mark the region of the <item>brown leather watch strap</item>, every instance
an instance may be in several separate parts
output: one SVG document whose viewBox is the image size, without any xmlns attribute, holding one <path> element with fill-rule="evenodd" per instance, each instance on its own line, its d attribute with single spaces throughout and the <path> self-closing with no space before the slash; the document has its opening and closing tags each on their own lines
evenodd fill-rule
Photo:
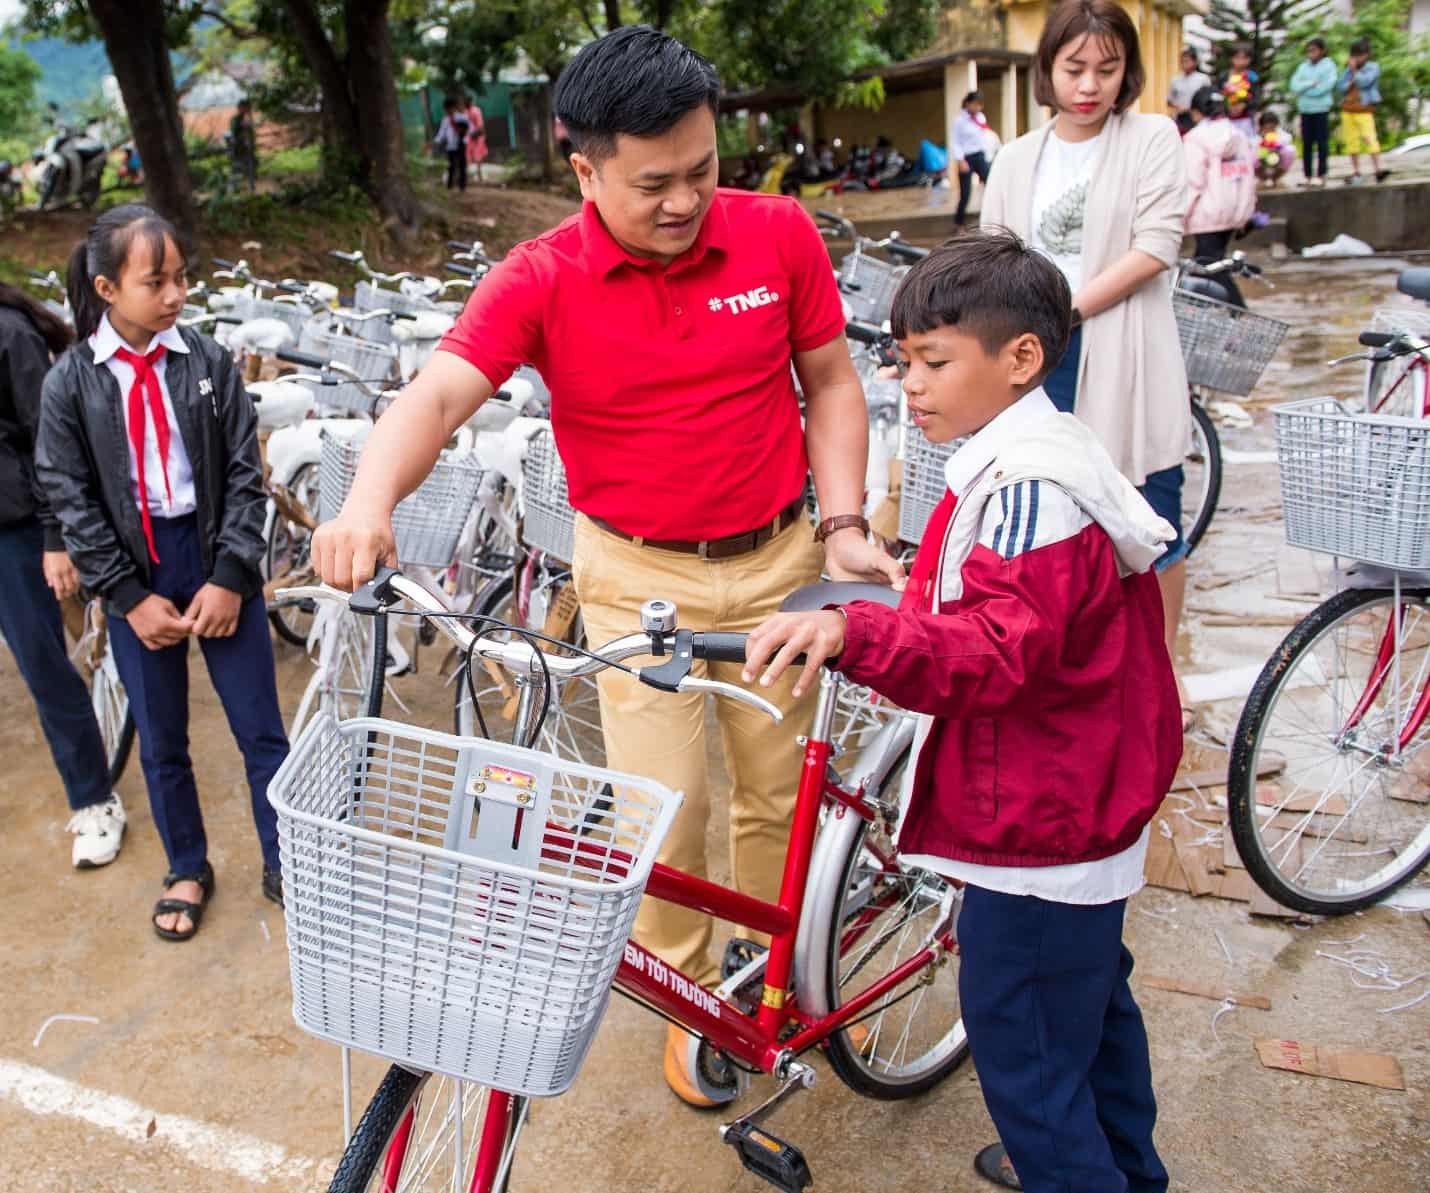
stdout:
<svg viewBox="0 0 1430 1193">
<path fill-rule="evenodd" d="M 815 534 L 816 541 L 823 542 L 833 533 L 846 528 L 857 528 L 867 535 L 870 525 L 865 517 L 858 515 L 836 515 L 822 520 L 817 527 Z"/>
</svg>

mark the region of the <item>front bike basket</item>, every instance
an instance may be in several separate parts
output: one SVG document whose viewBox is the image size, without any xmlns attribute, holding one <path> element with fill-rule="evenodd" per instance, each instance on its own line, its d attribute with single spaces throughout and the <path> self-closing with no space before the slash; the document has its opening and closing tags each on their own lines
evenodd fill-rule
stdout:
<svg viewBox="0 0 1430 1193">
<path fill-rule="evenodd" d="M 1177 288 L 1171 297 L 1189 384 L 1241 396 L 1250 394 L 1278 349 L 1289 325 L 1234 305 Z"/>
<path fill-rule="evenodd" d="M 946 493 L 945 464 L 964 439 L 944 444 L 932 444 L 912 422 L 905 424 L 904 445 L 899 501 L 899 537 L 906 542 L 918 545 L 934 509 Z"/>
<path fill-rule="evenodd" d="M 860 321 L 880 328 L 890 316 L 895 293 L 910 267 L 906 265 L 898 265 L 855 251 L 846 256 L 841 263 L 838 276 L 841 295 L 855 317 Z"/>
<path fill-rule="evenodd" d="M 566 470 L 556 448 L 552 431 L 548 427 L 532 436 L 523 465 L 523 509 L 522 538 L 525 543 L 563 562 L 570 562 L 574 551 L 574 511 L 569 503 Z"/>
<path fill-rule="evenodd" d="M 1290 545 L 1396 569 L 1430 570 L 1430 421 L 1348 412 L 1334 397 L 1320 397 L 1283 404 L 1274 409 L 1286 539 Z"/>
<path fill-rule="evenodd" d="M 379 719 L 336 720 L 325 714 L 308 725 L 270 785 L 269 798 L 277 812 L 295 1021 L 305 1032 L 413 1067 L 528 1096 L 559 1095 L 574 1081 L 602 1017 L 650 870 L 681 798 L 654 782 L 491 741 L 458 737 Z"/>
<path fill-rule="evenodd" d="M 484 470 L 475 454 L 466 452 L 442 456 L 425 481 L 394 509 L 392 523 L 400 562 L 405 565 L 445 569 L 455 556 L 463 528 L 477 499 Z M 325 432 L 320 432 L 319 495 L 319 517 L 322 522 L 337 516 L 354 482 L 363 443 Z"/>
</svg>

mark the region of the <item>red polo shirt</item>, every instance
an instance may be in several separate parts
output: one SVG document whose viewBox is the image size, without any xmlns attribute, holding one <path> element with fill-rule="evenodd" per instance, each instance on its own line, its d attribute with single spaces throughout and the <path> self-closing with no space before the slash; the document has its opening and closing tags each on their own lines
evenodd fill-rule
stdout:
<svg viewBox="0 0 1430 1193">
<path fill-rule="evenodd" d="M 768 521 L 801 492 L 809 465 L 790 365 L 792 354 L 818 348 L 843 334 L 844 317 L 827 250 L 807 212 L 792 198 L 719 190 L 692 247 L 667 266 L 630 255 L 607 232 L 591 202 L 552 231 L 516 247 L 478 286 L 441 348 L 472 363 L 498 388 L 522 362 L 536 366 L 551 391 L 553 427 L 574 508 L 637 536 L 698 541 L 749 531 Z"/>
</svg>

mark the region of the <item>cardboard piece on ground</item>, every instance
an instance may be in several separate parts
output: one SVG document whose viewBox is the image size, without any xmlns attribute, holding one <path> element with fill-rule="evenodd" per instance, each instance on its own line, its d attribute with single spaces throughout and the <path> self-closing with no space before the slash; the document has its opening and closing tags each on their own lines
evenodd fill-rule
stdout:
<svg viewBox="0 0 1430 1193">
<path fill-rule="evenodd" d="M 1214 884 L 1207 870 L 1201 847 L 1193 845 L 1174 834 L 1173 845 L 1177 860 L 1186 879 L 1191 893 L 1198 897 L 1213 893 Z"/>
<path fill-rule="evenodd" d="M 1430 927 L 1430 911 L 1426 911 L 1421 914 L 1425 920 L 1427 927 Z"/>
<path fill-rule="evenodd" d="M 1160 833 L 1158 820 L 1154 820 L 1144 867 L 1144 876 L 1148 884 L 1166 889 L 1190 892 L 1190 887 L 1184 875 L 1173 846 L 1173 840 Z"/>
<path fill-rule="evenodd" d="M 1321 815 L 1332 816 L 1344 816 L 1348 811 L 1348 804 L 1342 795 L 1332 794 L 1324 797 L 1313 791 L 1299 796 L 1293 795 L 1288 799 L 1276 783 L 1257 783 L 1256 798 L 1258 805 L 1263 807 L 1280 808 L 1280 814 L 1315 812 Z"/>
<path fill-rule="evenodd" d="M 1405 1090 L 1405 1084 L 1400 1064 L 1396 1058 L 1387 1055 L 1354 1051 L 1332 1052 L 1317 1045 L 1282 1039 L 1257 1039 L 1254 1044 L 1262 1066 L 1396 1090 Z"/>
<path fill-rule="evenodd" d="M 1245 866 L 1236 847 L 1234 839 L 1230 833 L 1225 833 L 1223 840 L 1223 869 L 1228 870 L 1244 870 Z"/>
<path fill-rule="evenodd" d="M 1272 1007 L 1271 999 L 1262 995 L 1206 986 L 1158 975 L 1142 975 L 1140 980 L 1143 987 L 1186 994 L 1215 1001 L 1230 1001 L 1242 1006 L 1269 1011 Z"/>
<path fill-rule="evenodd" d="M 1250 915 L 1259 917 L 1288 919 L 1303 922 L 1310 922 L 1310 917 L 1302 913 L 1286 907 L 1277 902 L 1257 886 L 1252 885 L 1251 889 L 1248 910 Z"/>
</svg>

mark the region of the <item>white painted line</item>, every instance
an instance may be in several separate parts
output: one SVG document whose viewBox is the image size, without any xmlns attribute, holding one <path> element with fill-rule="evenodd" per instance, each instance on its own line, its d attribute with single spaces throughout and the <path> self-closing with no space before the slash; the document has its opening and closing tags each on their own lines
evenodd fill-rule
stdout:
<svg viewBox="0 0 1430 1193">
<path fill-rule="evenodd" d="M 153 1111 L 121 1096 L 93 1090 L 30 1065 L 0 1058 L 0 1098 L 39 1115 L 58 1115 L 88 1123 L 132 1143 L 143 1145 L 161 1144 L 187 1162 L 217 1173 L 235 1176 L 254 1183 L 276 1182 L 286 1189 L 312 1188 L 331 1173 L 333 1164 L 291 1155 L 285 1148 L 240 1132 L 180 1115 Z"/>
<path fill-rule="evenodd" d="M 1278 462 L 1278 453 L 1274 450 L 1253 451 L 1224 448 L 1222 454 L 1223 462 L 1227 464 L 1237 464 L 1254 465 L 1273 464 Z"/>
<path fill-rule="evenodd" d="M 91 1024 L 99 1024 L 101 1020 L 92 1016 L 79 1014 L 59 1013 L 50 1016 L 43 1022 L 32 1042 L 32 1047 L 38 1048 L 49 1027 L 56 1022 L 67 1021 Z"/>
</svg>

